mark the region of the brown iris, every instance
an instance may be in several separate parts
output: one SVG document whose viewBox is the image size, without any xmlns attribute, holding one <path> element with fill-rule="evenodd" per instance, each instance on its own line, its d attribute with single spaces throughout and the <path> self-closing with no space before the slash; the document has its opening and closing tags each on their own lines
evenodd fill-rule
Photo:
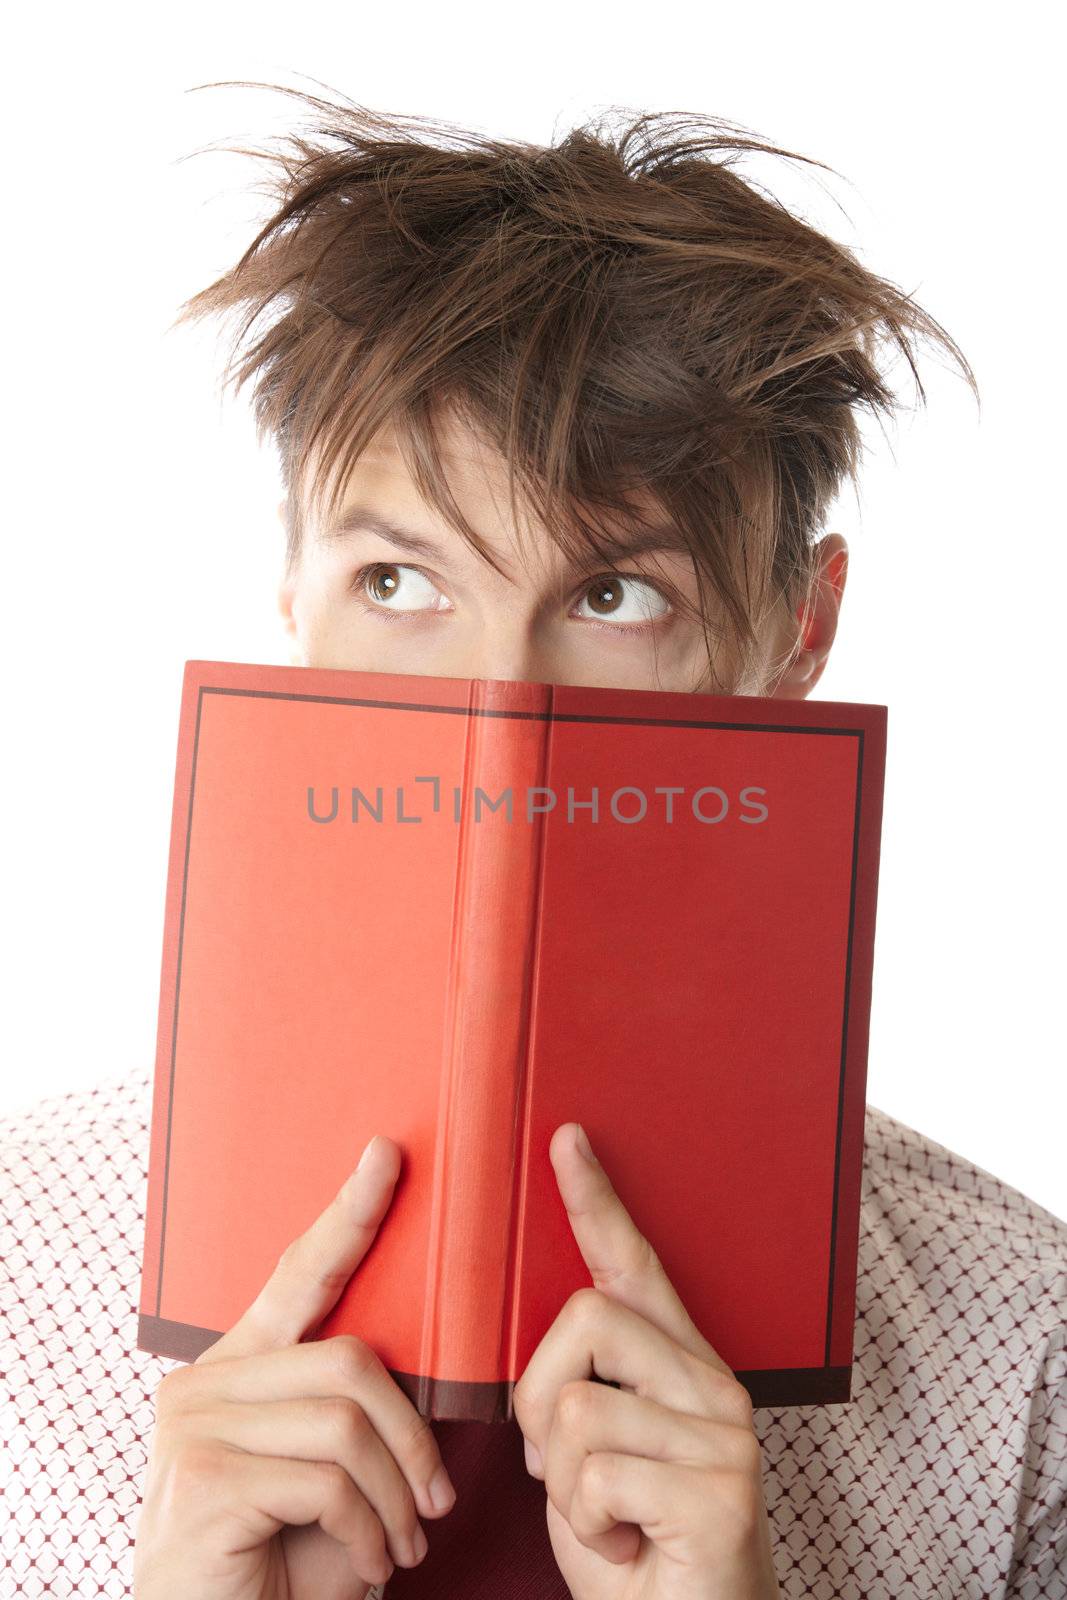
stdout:
<svg viewBox="0 0 1067 1600">
<path fill-rule="evenodd" d="M 368 587 L 374 598 L 380 600 L 384 600 L 393 596 L 398 588 L 398 579 L 395 575 L 397 571 L 395 564 L 381 567 L 372 573 L 368 580 Z"/>
<path fill-rule="evenodd" d="M 621 596 L 621 580 L 608 578 L 596 582 L 587 592 L 587 596 L 593 609 L 608 615 L 617 607 Z"/>
</svg>

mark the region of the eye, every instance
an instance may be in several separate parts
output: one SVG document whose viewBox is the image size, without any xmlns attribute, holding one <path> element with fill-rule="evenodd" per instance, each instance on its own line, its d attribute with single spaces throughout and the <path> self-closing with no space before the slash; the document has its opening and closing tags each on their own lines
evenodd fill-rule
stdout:
<svg viewBox="0 0 1067 1600">
<path fill-rule="evenodd" d="M 440 610 L 444 598 L 441 593 L 419 569 L 409 565 L 378 563 L 360 569 L 352 582 L 352 587 L 361 599 L 366 598 L 372 608 L 394 612 Z"/>
<path fill-rule="evenodd" d="M 649 625 L 671 609 L 665 595 L 653 584 L 639 577 L 614 574 L 596 578 L 587 588 L 580 603 L 583 607 L 588 602 L 593 610 L 583 615 L 617 624 L 639 626 Z"/>
</svg>

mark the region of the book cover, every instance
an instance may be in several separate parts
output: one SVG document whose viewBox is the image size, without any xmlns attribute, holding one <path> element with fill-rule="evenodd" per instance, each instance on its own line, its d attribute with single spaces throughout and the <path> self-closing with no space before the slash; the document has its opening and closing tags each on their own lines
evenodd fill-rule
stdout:
<svg viewBox="0 0 1067 1600">
<path fill-rule="evenodd" d="M 885 706 L 190 660 L 182 688 L 165 913 L 138 1348 L 191 1361 L 235 1323 L 270 1275 L 282 1251 L 324 1208 L 374 1133 L 389 1134 L 403 1149 L 403 1169 L 379 1235 L 316 1336 L 354 1332 L 369 1343 L 427 1418 L 508 1419 L 513 1385 L 570 1293 L 590 1282 L 555 1185 L 547 1144 L 560 1122 L 580 1120 L 633 1219 L 653 1244 L 691 1316 L 759 1405 L 829 1404 L 850 1399 L 867 1057 L 886 731 Z"/>
</svg>

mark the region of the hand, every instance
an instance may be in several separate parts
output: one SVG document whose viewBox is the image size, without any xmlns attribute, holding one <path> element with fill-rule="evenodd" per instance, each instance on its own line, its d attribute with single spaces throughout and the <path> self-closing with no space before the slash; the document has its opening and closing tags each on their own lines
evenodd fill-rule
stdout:
<svg viewBox="0 0 1067 1600">
<path fill-rule="evenodd" d="M 750 1396 L 692 1322 L 652 1247 L 635 1225 L 596 1158 L 583 1157 L 573 1122 L 557 1128 L 549 1147 L 558 1187 L 594 1285 L 573 1293 L 543 1338 L 513 1391 L 514 1412 L 525 1437 L 528 1469 L 546 1484 L 548 1529 L 556 1559 L 574 1600 L 772 1600 L 779 1597 Z M 617 1388 L 591 1380 L 593 1374 L 621 1385 Z"/>
<path fill-rule="evenodd" d="M 401 1162 L 397 1144 L 379 1135 L 330 1205 L 283 1253 L 269 1280 L 238 1322 L 193 1363 L 167 1372 L 155 1391 L 157 1414 L 134 1550 L 135 1600 L 364 1600 L 370 1585 L 384 1581 L 397 1565 L 414 1567 L 426 1552 L 426 1536 L 418 1519 L 447 1513 L 455 1498 L 433 1433 L 371 1348 L 354 1335 L 298 1342 L 326 1316 L 372 1243 L 392 1197 Z"/>
</svg>

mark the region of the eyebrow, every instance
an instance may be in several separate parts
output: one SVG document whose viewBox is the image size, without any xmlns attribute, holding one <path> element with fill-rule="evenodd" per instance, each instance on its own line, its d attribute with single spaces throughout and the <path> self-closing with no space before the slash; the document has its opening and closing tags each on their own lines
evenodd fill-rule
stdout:
<svg viewBox="0 0 1067 1600">
<path fill-rule="evenodd" d="M 353 505 L 345 510 L 321 535 L 321 542 L 331 548 L 361 533 L 376 534 L 410 553 L 426 557 L 440 557 L 446 553 L 441 544 L 431 537 L 394 522 L 367 506 Z M 677 526 L 670 522 L 637 527 L 618 534 L 602 531 L 599 535 L 607 560 L 659 551 L 689 554 L 689 547 Z"/>
</svg>

